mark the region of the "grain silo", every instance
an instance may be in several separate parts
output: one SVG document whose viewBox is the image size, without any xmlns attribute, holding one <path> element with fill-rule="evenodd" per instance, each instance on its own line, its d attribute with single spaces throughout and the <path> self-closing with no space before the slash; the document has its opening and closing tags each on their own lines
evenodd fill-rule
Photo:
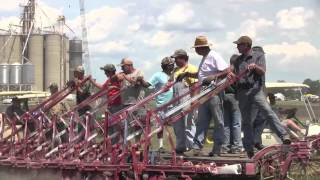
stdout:
<svg viewBox="0 0 320 180">
<path fill-rule="evenodd" d="M 9 65 L 10 71 L 10 75 L 9 77 L 11 86 L 12 85 L 20 85 L 22 81 L 21 81 L 22 65 L 20 63 L 16 62 L 17 63 L 13 63 Z"/>
<path fill-rule="evenodd" d="M 34 66 L 31 62 L 27 62 L 27 63 L 22 64 L 22 70 L 21 74 L 22 74 L 21 78 L 22 84 L 26 85 L 30 85 L 34 83 L 34 76 L 35 78 L 34 74 L 35 70 L 34 71 Z"/>
<path fill-rule="evenodd" d="M 9 84 L 9 64 L 5 63 L 1 63 L 0 66 L 0 85 L 5 85 Z"/>
<path fill-rule="evenodd" d="M 6 63 L 5 58 L 5 52 L 4 54 L 5 48 L 5 36 L 4 35 L 0 35 L 0 63 Z"/>
<path fill-rule="evenodd" d="M 33 89 L 36 90 L 45 90 L 44 83 L 44 36 L 39 34 L 34 34 L 30 36 L 28 44 L 28 51 L 29 59 L 34 66 L 34 73 L 33 71 L 34 76 L 34 80 Z"/>
<path fill-rule="evenodd" d="M 22 54 L 21 36 L 17 35 L 2 35 L 2 42 L 3 44 L 1 48 L 3 47 L 2 51 L 1 52 L 2 56 L 1 57 L 1 62 L 10 64 L 15 63 L 21 63 L 22 57 L 21 52 Z"/>
<path fill-rule="evenodd" d="M 45 74 L 44 75 L 44 79 L 45 83 L 44 84 L 45 88 L 49 86 L 49 84 L 54 82 L 58 84 L 61 88 L 61 83 L 60 85 L 61 79 L 61 49 L 61 35 L 57 34 L 47 34 L 45 37 L 45 41 L 44 45 L 45 45 L 44 51 L 45 55 L 44 66 L 44 70 Z"/>
<path fill-rule="evenodd" d="M 69 62 L 69 66 L 70 72 L 69 70 L 70 78 L 71 80 L 73 77 L 73 71 L 77 66 L 82 65 L 82 41 L 80 40 L 74 39 L 69 41 L 70 46 L 69 47 L 69 57 L 70 55 Z"/>
<path fill-rule="evenodd" d="M 62 87 L 69 79 L 69 54 L 68 56 L 69 48 L 69 39 L 67 37 L 63 36 L 62 51 L 62 55 L 61 59 L 63 67 L 62 68 L 62 85 L 61 83 Z"/>
</svg>

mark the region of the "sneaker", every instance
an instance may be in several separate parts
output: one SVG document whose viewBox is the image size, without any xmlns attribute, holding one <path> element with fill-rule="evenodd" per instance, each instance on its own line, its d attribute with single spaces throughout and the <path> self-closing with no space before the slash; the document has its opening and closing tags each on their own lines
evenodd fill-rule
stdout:
<svg viewBox="0 0 320 180">
<path fill-rule="evenodd" d="M 226 147 L 222 147 L 220 151 L 220 154 L 226 154 L 231 153 L 231 149 L 230 149 Z"/>
<path fill-rule="evenodd" d="M 165 149 L 162 147 L 161 147 L 158 149 L 159 153 L 165 153 Z"/>
<path fill-rule="evenodd" d="M 240 154 L 244 152 L 244 149 L 242 148 L 233 148 L 235 149 L 231 149 L 230 152 L 232 154 Z"/>
<path fill-rule="evenodd" d="M 261 150 L 265 148 L 265 146 L 264 145 L 260 143 L 256 143 L 254 146 L 257 150 Z"/>
<path fill-rule="evenodd" d="M 193 155 L 196 156 L 201 156 L 202 154 L 201 149 L 193 149 Z"/>
</svg>

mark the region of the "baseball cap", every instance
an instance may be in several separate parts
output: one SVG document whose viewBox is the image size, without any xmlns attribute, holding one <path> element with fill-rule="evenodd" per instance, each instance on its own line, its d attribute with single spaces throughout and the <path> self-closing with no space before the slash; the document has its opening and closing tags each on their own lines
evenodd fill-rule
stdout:
<svg viewBox="0 0 320 180">
<path fill-rule="evenodd" d="M 112 64 L 107 64 L 104 66 L 99 68 L 102 70 L 107 71 L 116 71 L 116 69 L 114 65 Z"/>
<path fill-rule="evenodd" d="M 79 66 L 77 66 L 74 71 L 82 73 L 84 73 L 84 71 L 85 71 L 83 66 L 81 65 Z"/>
<path fill-rule="evenodd" d="M 250 44 L 251 46 L 252 42 L 252 41 L 250 37 L 246 36 L 241 36 L 238 40 L 233 42 L 233 43 L 238 44 L 245 44 L 243 43 Z"/>
<path fill-rule="evenodd" d="M 188 56 L 186 51 L 182 49 L 178 49 L 178 51 L 177 49 L 171 57 L 174 58 L 180 57 L 183 56 Z"/>
<path fill-rule="evenodd" d="M 122 62 L 118 65 L 121 66 L 128 65 L 132 65 L 133 63 L 130 59 L 126 58 L 124 58 L 120 61 Z"/>
<path fill-rule="evenodd" d="M 52 88 L 58 88 L 58 87 L 57 83 L 49 83 L 51 84 L 47 87 L 51 89 Z"/>
</svg>

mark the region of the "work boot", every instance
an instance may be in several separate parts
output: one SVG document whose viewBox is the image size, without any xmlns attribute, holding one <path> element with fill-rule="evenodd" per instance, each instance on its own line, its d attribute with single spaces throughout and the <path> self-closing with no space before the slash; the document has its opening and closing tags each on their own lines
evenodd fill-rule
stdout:
<svg viewBox="0 0 320 180">
<path fill-rule="evenodd" d="M 214 145 L 213 149 L 212 150 L 208 155 L 211 157 L 214 157 L 221 156 L 221 152 L 222 148 L 221 145 Z"/>
<path fill-rule="evenodd" d="M 287 145 L 291 144 L 291 140 L 289 134 L 284 135 L 281 139 L 283 143 L 283 144 Z"/>
<path fill-rule="evenodd" d="M 254 146 L 257 150 L 261 150 L 265 148 L 265 146 L 264 145 L 260 143 L 256 143 Z"/>
</svg>

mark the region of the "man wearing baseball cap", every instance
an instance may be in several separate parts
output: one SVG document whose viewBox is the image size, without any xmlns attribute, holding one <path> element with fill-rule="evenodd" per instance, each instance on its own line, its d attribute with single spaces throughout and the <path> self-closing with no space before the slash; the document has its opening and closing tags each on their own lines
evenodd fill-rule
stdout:
<svg viewBox="0 0 320 180">
<path fill-rule="evenodd" d="M 116 69 L 114 65 L 112 64 L 107 64 L 104 66 L 99 68 L 104 71 L 105 75 L 107 76 L 107 80 L 102 84 L 97 83 L 96 81 L 92 80 L 91 81 L 97 88 L 102 89 L 108 88 L 107 94 L 106 94 L 109 101 L 108 104 L 108 109 L 112 114 L 120 110 L 121 108 L 121 99 L 120 94 L 121 84 L 120 82 L 116 80 L 115 75 L 116 77 Z"/>
<path fill-rule="evenodd" d="M 82 86 L 78 86 L 84 79 L 85 71 L 83 66 L 81 65 L 79 66 L 77 66 L 74 70 L 74 81 L 77 88 L 76 91 L 76 102 L 77 106 L 79 104 L 86 99 L 91 96 L 91 91 L 92 85 L 90 81 L 86 81 Z M 91 106 L 89 105 L 87 105 L 78 110 L 79 117 L 83 116 L 86 112 L 91 110 Z M 82 131 L 83 129 L 83 128 L 80 124 L 78 127 L 78 132 Z"/>
<path fill-rule="evenodd" d="M 244 134 L 243 143 L 245 149 L 246 149 L 248 157 L 252 157 L 254 154 L 254 122 L 256 121 L 258 112 L 270 122 L 280 122 L 277 116 L 273 111 L 270 106 L 267 102 L 265 94 L 263 90 L 264 82 L 264 78 L 266 70 L 265 57 L 263 52 L 259 51 L 253 51 L 251 47 L 252 47 L 252 41 L 250 37 L 246 36 L 241 36 L 238 40 L 234 41 L 240 54 L 241 54 L 236 60 L 234 64 L 234 71 L 236 75 L 245 70 L 250 71 L 237 82 L 237 97 L 239 101 L 239 105 L 243 120 L 243 124 L 242 125 Z M 277 127 L 277 132 L 284 144 L 290 144 L 291 142 L 287 133 L 283 127 Z"/>
<path fill-rule="evenodd" d="M 162 71 L 156 73 L 152 75 L 150 79 L 146 82 L 142 79 L 140 79 L 142 85 L 147 88 L 152 88 L 156 92 L 160 90 L 162 88 L 171 80 L 172 80 L 172 74 L 174 67 L 174 63 L 173 59 L 169 57 L 166 57 L 162 59 L 161 64 Z M 156 106 L 159 107 L 164 104 L 168 102 L 172 99 L 173 95 L 173 91 L 171 87 L 168 91 L 162 93 L 156 97 Z M 159 142 L 159 151 L 162 152 L 164 151 L 163 144 L 163 133 L 162 131 L 157 134 L 157 135 Z"/>
<path fill-rule="evenodd" d="M 175 60 L 176 67 L 174 70 L 174 78 L 177 82 L 173 86 L 174 97 L 177 97 L 188 92 L 193 85 L 199 80 L 193 77 L 187 77 L 183 78 L 180 83 L 179 77 L 186 73 L 197 73 L 198 69 L 197 67 L 189 63 L 189 57 L 186 51 L 182 49 L 176 49 L 171 57 Z M 196 119 L 194 115 L 196 112 L 192 111 L 173 124 L 173 126 L 176 138 L 176 153 L 183 155 L 184 152 L 192 148 L 194 131 L 195 127 L 195 123 Z M 188 95 L 180 99 L 177 103 L 178 104 L 182 103 L 189 99 L 192 97 Z"/>
</svg>

